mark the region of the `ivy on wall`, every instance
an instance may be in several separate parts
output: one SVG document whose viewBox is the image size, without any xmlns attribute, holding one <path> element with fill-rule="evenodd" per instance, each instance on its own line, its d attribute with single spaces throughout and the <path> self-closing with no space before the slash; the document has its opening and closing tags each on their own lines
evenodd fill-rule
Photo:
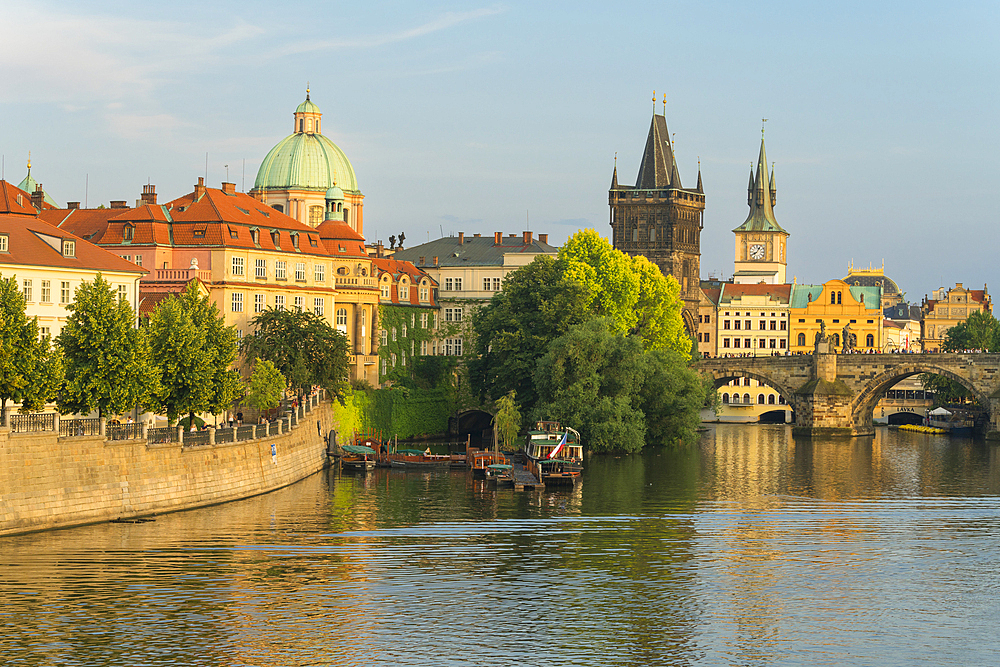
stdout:
<svg viewBox="0 0 1000 667">
<path fill-rule="evenodd" d="M 413 358 L 421 356 L 421 344 L 426 341 L 429 346 L 433 336 L 433 330 L 437 314 L 433 308 L 419 308 L 391 305 L 382 305 L 379 309 L 380 329 L 385 332 L 385 344 L 380 344 L 379 351 L 380 362 L 379 367 L 380 382 L 396 381 L 413 376 Z M 425 312 L 428 316 L 427 327 L 422 326 L 421 317 Z M 382 373 L 382 361 L 385 361 L 386 372 Z"/>
<path fill-rule="evenodd" d="M 350 442 L 355 432 L 364 433 L 377 433 L 386 439 L 396 437 L 403 439 L 447 432 L 449 416 L 455 412 L 456 406 L 453 393 L 446 389 L 423 390 L 419 389 L 379 389 L 366 391 L 356 391 L 346 400 L 346 406 L 334 405 L 334 418 L 338 424 L 339 439 L 342 444 Z"/>
</svg>

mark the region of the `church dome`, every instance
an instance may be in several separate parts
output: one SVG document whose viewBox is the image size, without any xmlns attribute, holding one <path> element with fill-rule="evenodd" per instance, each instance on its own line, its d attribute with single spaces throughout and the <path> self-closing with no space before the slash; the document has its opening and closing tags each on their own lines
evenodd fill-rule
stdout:
<svg viewBox="0 0 1000 667">
<path fill-rule="evenodd" d="M 254 188 L 258 190 L 280 190 L 299 189 L 325 191 L 334 186 L 338 186 L 343 190 L 356 192 L 358 188 L 353 168 L 347 157 L 339 147 L 323 135 L 316 133 L 296 132 L 278 143 L 265 157 L 258 171 Z M 299 108 L 306 104 L 315 105 L 307 100 Z"/>
<path fill-rule="evenodd" d="M 344 199 L 344 192 L 340 187 L 334 186 L 327 190 L 325 197 L 327 200 L 331 200 L 338 201 Z"/>
<path fill-rule="evenodd" d="M 305 101 L 300 104 L 297 108 L 295 113 L 321 113 L 318 106 L 309 99 L 309 96 L 307 92 L 307 97 Z"/>
<path fill-rule="evenodd" d="M 901 294 L 899 287 L 891 278 L 880 273 L 857 272 L 857 273 L 852 272 L 842 280 L 852 286 L 875 287 L 881 287 L 884 296 L 896 296 Z"/>
</svg>

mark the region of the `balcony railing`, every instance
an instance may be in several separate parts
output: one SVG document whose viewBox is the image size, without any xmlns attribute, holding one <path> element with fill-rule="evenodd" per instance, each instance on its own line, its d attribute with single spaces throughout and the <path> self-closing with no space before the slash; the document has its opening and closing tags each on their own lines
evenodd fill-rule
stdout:
<svg viewBox="0 0 1000 667">
<path fill-rule="evenodd" d="M 114 441 L 127 440 L 134 440 L 142 438 L 142 433 L 141 424 L 137 423 L 127 423 L 123 424 L 108 424 L 106 427 L 106 437 L 110 440 Z"/>
<path fill-rule="evenodd" d="M 55 431 L 56 427 L 56 415 L 52 413 L 15 414 L 10 415 L 9 420 L 10 432 L 17 433 Z"/>
<path fill-rule="evenodd" d="M 91 437 L 100 435 L 100 419 L 96 418 L 81 418 L 79 419 L 60 419 L 59 428 L 59 437 Z"/>
</svg>

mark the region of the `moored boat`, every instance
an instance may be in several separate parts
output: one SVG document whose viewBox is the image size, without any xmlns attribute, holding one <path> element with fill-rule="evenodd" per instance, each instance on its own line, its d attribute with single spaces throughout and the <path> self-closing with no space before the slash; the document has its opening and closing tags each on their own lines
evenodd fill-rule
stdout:
<svg viewBox="0 0 1000 667">
<path fill-rule="evenodd" d="M 500 486 L 512 484 L 513 480 L 512 474 L 513 466 L 509 464 L 489 464 L 484 471 L 484 476 L 487 481 L 495 483 Z"/>
<path fill-rule="evenodd" d="M 507 464 L 506 458 L 501 452 L 487 451 L 473 451 L 468 458 L 469 466 L 472 472 L 474 478 L 483 479 L 487 477 L 487 470 L 490 466 L 495 464 L 500 465 Z"/>
<path fill-rule="evenodd" d="M 451 457 L 447 455 L 432 454 L 428 451 L 424 451 L 412 449 L 401 449 L 389 455 L 390 465 L 395 468 L 402 468 L 415 469 L 445 467 L 450 467 L 451 463 Z"/>
<path fill-rule="evenodd" d="M 557 421 L 541 421 L 536 423 L 536 428 L 528 432 L 525 445 L 526 468 L 542 482 L 546 484 L 573 484 L 580 479 L 583 468 L 583 450 L 579 432 L 569 427 L 562 428 Z"/>
<path fill-rule="evenodd" d="M 376 451 L 371 447 L 364 445 L 342 445 L 343 454 L 341 458 L 341 463 L 344 468 L 353 470 L 368 471 L 374 469 L 377 455 Z"/>
</svg>

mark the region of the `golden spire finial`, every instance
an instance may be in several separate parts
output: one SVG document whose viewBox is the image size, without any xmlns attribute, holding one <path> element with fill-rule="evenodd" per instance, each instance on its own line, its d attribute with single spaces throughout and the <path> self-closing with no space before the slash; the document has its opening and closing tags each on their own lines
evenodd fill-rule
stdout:
<svg viewBox="0 0 1000 667">
<path fill-rule="evenodd" d="M 31 164 L 31 154 L 29 150 L 29 152 L 27 164 L 27 168 L 30 172 Z"/>
<path fill-rule="evenodd" d="M 615 152 L 614 159 L 615 167 L 616 169 L 617 161 L 617 152 Z"/>
<path fill-rule="evenodd" d="M 653 105 L 653 113 L 655 114 L 656 93 L 653 89 L 653 95 L 652 99 Z"/>
<path fill-rule="evenodd" d="M 763 125 L 769 120 L 766 118 L 762 118 L 762 131 L 761 129 L 762 134 L 762 138 L 763 138 L 765 130 L 765 126 Z"/>
<path fill-rule="evenodd" d="M 307 95 L 307 100 L 309 99 L 310 93 L 310 84 L 307 80 L 307 87 L 306 91 Z"/>
<path fill-rule="evenodd" d="M 663 114 L 665 118 L 666 95 L 664 92 L 662 99 L 663 110 Z"/>
</svg>

